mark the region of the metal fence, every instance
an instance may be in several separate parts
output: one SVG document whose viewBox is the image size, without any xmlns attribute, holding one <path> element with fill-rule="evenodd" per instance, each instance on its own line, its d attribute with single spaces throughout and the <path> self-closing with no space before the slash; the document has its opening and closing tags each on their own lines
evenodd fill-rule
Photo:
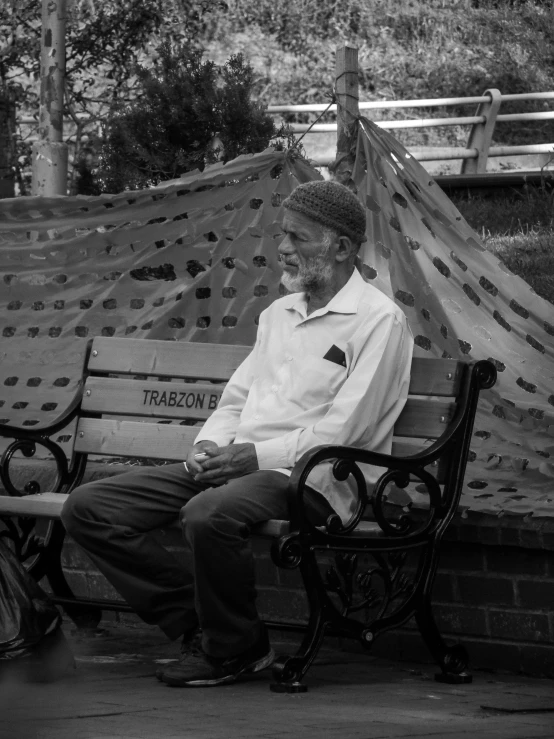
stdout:
<svg viewBox="0 0 554 739">
<path fill-rule="evenodd" d="M 462 160 L 461 173 L 486 172 L 488 158 L 496 157 L 554 153 L 554 143 L 512 146 L 491 146 L 496 123 L 554 120 L 554 111 L 503 114 L 499 113 L 502 102 L 543 101 L 554 101 L 554 92 L 540 92 L 516 94 L 502 94 L 498 89 L 488 89 L 482 96 L 392 101 L 359 102 L 360 113 L 373 110 L 396 109 L 439 108 L 451 106 L 478 105 L 475 115 L 431 118 L 415 118 L 400 120 L 385 120 L 375 121 L 376 125 L 387 130 L 410 129 L 421 129 L 443 126 L 471 126 L 466 147 L 434 147 L 428 151 L 412 150 L 412 154 L 418 161 L 433 161 Z M 272 105 L 267 110 L 272 114 L 295 113 L 308 113 L 336 112 L 337 105 L 315 104 L 299 105 Z M 298 134 L 303 134 L 309 129 L 311 133 L 337 132 L 337 123 L 317 123 L 315 124 L 292 124 L 291 129 Z M 331 162 L 327 159 L 321 159 L 316 163 L 323 167 Z"/>
<path fill-rule="evenodd" d="M 420 161 L 445 161 L 455 159 L 462 160 L 461 173 L 486 172 L 488 157 L 496 157 L 554 153 L 554 143 L 513 146 L 491 146 L 496 123 L 554 120 L 554 109 L 549 111 L 524 113 L 499 113 L 502 103 L 541 100 L 554 102 L 554 92 L 534 92 L 503 95 L 498 89 L 485 90 L 482 96 L 409 100 L 385 100 L 374 102 L 359 102 L 360 113 L 373 110 L 391 110 L 401 108 L 441 108 L 451 106 L 478 105 L 475 115 L 443 118 L 413 118 L 402 120 L 387 120 L 375 121 L 376 125 L 388 130 L 409 129 L 422 129 L 440 126 L 471 126 L 466 147 L 434 147 L 424 151 L 415 148 L 411 153 Z M 321 113 L 326 110 L 331 113 L 336 112 L 338 106 L 321 104 L 309 105 L 270 105 L 267 110 L 272 114 L 295 113 Z M 337 123 L 323 123 L 309 124 L 295 123 L 291 126 L 294 133 L 303 134 L 309 129 L 311 133 L 324 133 L 337 131 Z M 323 167 L 331 162 L 327 159 L 321 159 L 316 163 Z"/>
</svg>

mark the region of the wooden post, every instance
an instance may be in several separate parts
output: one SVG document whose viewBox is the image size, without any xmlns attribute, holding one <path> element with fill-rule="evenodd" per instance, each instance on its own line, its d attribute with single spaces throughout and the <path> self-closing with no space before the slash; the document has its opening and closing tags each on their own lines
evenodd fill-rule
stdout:
<svg viewBox="0 0 554 739">
<path fill-rule="evenodd" d="M 358 47 L 345 43 L 338 46 L 336 52 L 336 71 L 335 90 L 337 102 L 337 153 L 335 162 L 330 166 L 330 170 L 338 181 L 348 186 L 353 186 L 351 178 L 354 163 L 358 129 L 359 104 L 358 71 Z"/>
<path fill-rule="evenodd" d="M 467 149 L 477 149 L 479 156 L 475 159 L 468 159 L 462 160 L 461 171 L 462 174 L 474 173 L 482 173 L 486 172 L 488 154 L 492 140 L 497 116 L 500 108 L 502 96 L 499 90 L 495 88 L 486 90 L 482 95 L 490 97 L 488 101 L 479 104 L 476 113 L 477 116 L 482 116 L 486 119 L 483 123 L 473 124 L 468 138 Z"/>
<path fill-rule="evenodd" d="M 67 175 L 68 153 L 67 145 L 63 141 L 63 99 L 64 91 L 66 0 L 42 0 L 42 35 L 39 139 L 33 146 L 33 166 L 32 195 L 67 195 Z"/>
</svg>

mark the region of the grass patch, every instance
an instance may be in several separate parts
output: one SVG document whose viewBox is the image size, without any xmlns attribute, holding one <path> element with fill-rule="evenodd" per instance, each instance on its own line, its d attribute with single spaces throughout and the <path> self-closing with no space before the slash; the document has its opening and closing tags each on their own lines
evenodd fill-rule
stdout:
<svg viewBox="0 0 554 739">
<path fill-rule="evenodd" d="M 462 194 L 454 194 L 450 198 L 468 222 L 485 240 L 495 236 L 509 236 L 533 234 L 538 232 L 554 230 L 554 188 L 545 183 L 541 186 L 526 186 L 516 189 L 495 191 L 477 195 L 470 190 Z"/>
<path fill-rule="evenodd" d="M 534 289 L 537 294 L 554 304 L 554 229 L 548 231 L 524 233 L 504 236 L 492 236 L 485 241 L 487 248 L 502 260 L 510 270 L 522 278 Z"/>
<path fill-rule="evenodd" d="M 545 185 L 541 187 L 528 186 L 518 190 L 506 191 L 497 191 L 489 195 L 479 196 L 462 194 L 452 196 L 452 200 L 466 220 L 480 235 L 488 249 L 501 259 L 509 269 L 529 283 L 537 294 L 554 304 L 554 189 Z"/>
</svg>

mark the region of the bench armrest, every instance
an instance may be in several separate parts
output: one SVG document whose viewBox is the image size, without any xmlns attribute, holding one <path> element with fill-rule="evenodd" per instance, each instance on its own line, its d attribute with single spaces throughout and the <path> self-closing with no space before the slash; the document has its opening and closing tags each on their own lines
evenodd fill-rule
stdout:
<svg viewBox="0 0 554 739">
<path fill-rule="evenodd" d="M 384 508 L 384 493 L 389 483 L 394 482 L 401 487 L 405 486 L 411 474 L 415 474 L 432 487 L 431 500 L 440 499 L 441 491 L 434 477 L 422 468 L 419 457 L 397 457 L 345 446 L 318 446 L 305 453 L 293 468 L 287 490 L 290 525 L 290 531 L 273 542 L 271 551 L 272 559 L 277 566 L 293 570 L 303 559 L 306 546 L 328 548 L 340 551 L 359 551 L 366 546 L 370 549 L 390 549 L 393 540 L 393 547 L 399 549 L 408 544 L 415 545 L 426 538 L 431 523 L 428 518 L 423 525 L 414 527 L 410 519 L 404 516 L 393 522 L 387 518 Z M 304 497 L 310 472 L 318 465 L 325 462 L 332 462 L 332 473 L 339 483 L 352 475 L 356 484 L 356 499 L 354 512 L 347 523 L 343 523 L 338 514 L 331 514 L 324 525 L 317 526 L 311 521 L 304 505 Z M 367 463 L 388 468 L 370 492 L 358 463 Z M 365 521 L 359 525 L 368 505 L 372 506 L 376 523 L 369 524 Z"/>
<path fill-rule="evenodd" d="M 344 539 L 356 529 L 368 505 L 372 506 L 374 516 L 386 537 L 410 536 L 410 540 L 427 535 L 436 525 L 446 527 L 455 512 L 461 491 L 479 392 L 493 386 L 496 380 L 496 368 L 487 359 L 466 365 L 454 416 L 441 436 L 426 449 L 410 456 L 401 457 L 345 446 L 319 446 L 305 453 L 293 468 L 288 487 L 288 501 L 292 531 L 309 533 L 318 540 L 325 536 Z M 303 504 L 306 482 L 311 471 L 320 463 L 333 461 L 332 471 L 337 481 L 345 481 L 351 474 L 356 482 L 357 498 L 355 510 L 350 520 L 344 525 L 337 514 L 328 519 L 325 532 L 310 523 Z M 429 513 L 422 525 L 415 525 L 406 515 L 392 522 L 387 516 L 385 491 L 391 482 L 404 489 L 412 477 L 418 479 L 426 485 L 429 497 Z M 360 462 L 387 469 L 376 483 L 372 491 L 368 491 L 364 476 L 359 466 Z M 435 477 L 427 468 L 445 454 L 449 459 L 444 493 Z"/>
<path fill-rule="evenodd" d="M 84 384 L 81 382 L 77 390 L 68 407 L 52 421 L 46 425 L 40 425 L 29 427 L 23 427 L 4 424 L 0 424 L 0 437 L 5 437 L 19 439 L 37 440 L 50 437 L 68 425 L 77 415 L 80 409 Z"/>
<path fill-rule="evenodd" d="M 419 453 L 408 457 L 399 457 L 346 446 L 318 446 L 306 453 L 297 463 L 293 469 L 288 488 L 288 500 L 291 524 L 291 531 L 297 531 L 314 533 L 317 529 L 317 538 L 325 534 L 331 537 L 345 537 L 355 531 L 370 504 L 373 510 L 373 515 L 385 535 L 396 536 L 407 534 L 411 527 L 407 520 L 394 524 L 389 521 L 383 509 L 386 502 L 385 493 L 389 484 L 394 483 L 401 488 L 405 488 L 411 478 L 417 478 L 428 486 L 431 510 L 439 510 L 442 504 L 442 495 L 437 479 L 423 467 L 440 456 L 440 447 L 434 445 L 435 449 L 432 455 Z M 329 516 L 323 533 L 321 527 L 315 528 L 310 522 L 303 503 L 307 480 L 311 471 L 317 466 L 325 462 L 332 463 L 331 472 L 338 482 L 345 481 L 350 475 L 354 478 L 356 500 L 353 514 L 348 522 L 343 523 L 337 514 Z M 369 489 L 359 463 L 382 467 L 386 469 L 373 488 Z"/>
<path fill-rule="evenodd" d="M 56 479 L 52 487 L 52 492 L 66 492 L 68 488 L 72 487 L 81 474 L 83 466 L 79 457 L 78 463 L 69 468 L 65 452 L 51 437 L 67 426 L 78 416 L 81 405 L 84 384 L 82 382 L 67 408 L 50 423 L 44 426 L 20 427 L 5 424 L 0 426 L 0 437 L 15 439 L 6 449 L 0 459 L 0 479 L 8 494 L 14 496 L 39 492 L 38 483 L 31 481 L 26 485 L 24 491 L 18 490 L 13 483 L 10 476 L 10 464 L 15 453 L 19 450 L 26 457 L 31 457 L 35 455 L 37 445 L 43 446 L 51 453 L 56 464 L 57 474 Z"/>
</svg>

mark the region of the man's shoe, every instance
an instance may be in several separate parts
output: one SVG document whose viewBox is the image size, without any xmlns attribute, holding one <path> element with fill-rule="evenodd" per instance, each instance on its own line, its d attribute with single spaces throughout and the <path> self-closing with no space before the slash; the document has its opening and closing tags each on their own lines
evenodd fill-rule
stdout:
<svg viewBox="0 0 554 739">
<path fill-rule="evenodd" d="M 177 660 L 173 660 L 158 667 L 155 672 L 156 677 L 159 681 L 163 681 L 165 672 L 172 667 L 176 667 L 179 664 L 188 659 L 189 652 L 192 650 L 201 650 L 201 641 L 202 633 L 199 627 L 194 627 L 183 634 L 181 645 L 180 655 Z"/>
<path fill-rule="evenodd" d="M 238 656 L 227 658 L 216 658 L 206 654 L 203 650 L 196 645 L 192 644 L 186 655 L 181 658 L 177 664 L 171 665 L 164 671 L 162 678 L 163 682 L 172 687 L 207 687 L 228 684 L 234 682 L 242 675 L 246 673 L 254 673 L 269 667 L 275 659 L 275 655 L 269 643 L 267 632 L 264 628 L 258 640 L 254 645 Z"/>
</svg>

